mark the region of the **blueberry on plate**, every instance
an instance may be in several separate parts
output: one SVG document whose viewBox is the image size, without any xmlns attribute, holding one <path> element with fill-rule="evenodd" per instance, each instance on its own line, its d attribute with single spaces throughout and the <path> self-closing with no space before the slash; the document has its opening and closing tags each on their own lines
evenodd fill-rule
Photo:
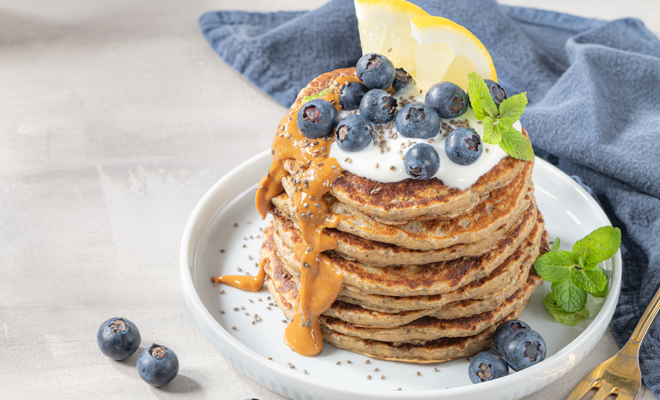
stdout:
<svg viewBox="0 0 660 400">
<path fill-rule="evenodd" d="M 464 113 L 468 106 L 468 97 L 464 90 L 452 82 L 443 81 L 434 85 L 427 91 L 425 98 L 425 102 L 435 110 L 441 118 L 449 118 L 456 117 Z"/>
<path fill-rule="evenodd" d="M 343 86 L 340 90 L 340 102 L 344 110 L 353 110 L 358 109 L 361 101 L 363 97 L 369 90 L 366 86 L 358 82 L 352 82 L 347 85 Z"/>
<path fill-rule="evenodd" d="M 508 98 L 505 91 L 498 83 L 488 79 L 485 79 L 484 81 L 489 89 L 490 93 L 495 104 L 499 107 L 500 103 Z"/>
<path fill-rule="evenodd" d="M 317 98 L 307 102 L 300 107 L 297 116 L 297 124 L 299 129 L 304 136 L 309 139 L 318 139 L 330 135 L 338 122 L 338 114 L 336 108 L 331 103 L 326 100 Z"/>
<path fill-rule="evenodd" d="M 136 325 L 126 318 L 110 318 L 103 323 L 100 327 L 97 334 L 97 343 L 101 351 L 108 357 L 115 360 L 122 360 L 126 359 L 136 352 L 141 342 L 141 335 Z"/>
<path fill-rule="evenodd" d="M 498 326 L 493 336 L 495 348 L 503 355 L 503 346 L 506 341 L 514 334 L 521 330 L 525 330 L 530 329 L 529 325 L 522 321 L 518 320 L 508 320 Z"/>
<path fill-rule="evenodd" d="M 422 103 L 411 103 L 404 106 L 397 114 L 395 121 L 395 125 L 398 132 L 405 137 L 429 139 L 437 135 L 439 132 L 441 124 L 440 119 L 436 112 L 430 107 Z"/>
<path fill-rule="evenodd" d="M 137 361 L 137 367 L 138 373 L 143 380 L 154 387 L 160 387 L 172 381 L 178 372 L 179 364 L 176 354 L 168 347 L 152 344 L 152 346 L 142 351 L 139 355 Z"/>
<path fill-rule="evenodd" d="M 355 152 L 363 149 L 369 145 L 373 139 L 372 133 L 374 130 L 372 123 L 362 116 L 358 114 L 352 114 L 341 120 L 336 129 L 336 141 L 338 146 L 343 150 L 351 152 Z"/>
<path fill-rule="evenodd" d="M 391 61 L 386 57 L 382 55 L 374 53 L 370 53 L 362 56 L 358 61 L 356 67 L 356 72 L 358 77 L 368 89 L 385 89 L 391 86 L 395 78 L 395 69 Z"/>
<path fill-rule="evenodd" d="M 402 68 L 396 68 L 395 73 L 395 79 L 393 83 L 393 87 L 396 93 L 397 92 L 410 86 L 410 85 L 414 85 L 414 81 L 411 75 L 406 71 Z"/>
<path fill-rule="evenodd" d="M 469 165 L 474 163 L 481 156 L 483 149 L 480 136 L 472 129 L 464 127 L 460 127 L 453 130 L 446 139 L 445 146 L 445 151 L 448 157 L 455 163 L 461 165 Z"/>
<path fill-rule="evenodd" d="M 508 375 L 509 371 L 509 367 L 505 360 L 500 355 L 489 352 L 481 352 L 472 358 L 469 366 L 468 373 L 470 379 L 473 384 L 490 381 Z"/>
<path fill-rule="evenodd" d="M 407 151 L 404 157 L 404 163 L 406 171 L 411 178 L 419 180 L 432 178 L 438 171 L 440 164 L 439 155 L 433 146 L 425 143 L 417 143 Z"/>
<path fill-rule="evenodd" d="M 397 100 L 384 90 L 374 89 L 366 93 L 362 99 L 359 108 L 359 113 L 364 117 L 373 123 L 378 124 L 382 124 L 391 121 L 394 117 L 396 112 Z"/>
<path fill-rule="evenodd" d="M 519 330 L 507 339 L 501 347 L 503 351 L 502 355 L 511 368 L 515 371 L 519 371 L 523 369 L 527 368 L 544 360 L 547 352 L 546 344 L 543 338 L 536 331 L 529 329 Z"/>
</svg>

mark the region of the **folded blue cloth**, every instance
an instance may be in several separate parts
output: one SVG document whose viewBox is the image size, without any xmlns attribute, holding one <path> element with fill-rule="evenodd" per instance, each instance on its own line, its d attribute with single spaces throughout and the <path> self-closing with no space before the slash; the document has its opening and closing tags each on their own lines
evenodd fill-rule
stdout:
<svg viewBox="0 0 660 400">
<path fill-rule="evenodd" d="M 641 21 L 629 18 L 610 21 L 590 19 L 536 9 L 501 6 L 490 0 L 454 1 L 412 0 L 431 14 L 448 18 L 464 26 L 475 34 L 489 50 L 498 73 L 498 78 L 509 94 L 527 92 L 529 104 L 521 121 L 529 133 L 537 155 L 549 160 L 570 175 L 578 175 L 600 202 L 614 225 L 623 230 L 622 249 L 624 263 L 622 292 L 611 326 L 619 345 L 625 343 L 660 284 L 660 41 L 646 29 Z M 334 0 L 314 11 L 269 13 L 265 14 L 230 11 L 210 12 L 200 17 L 200 25 L 207 40 L 223 59 L 253 83 L 286 107 L 293 102 L 299 90 L 318 75 L 339 68 L 354 66 L 361 53 L 353 0 Z M 642 347 L 640 358 L 644 381 L 656 397 L 660 398 L 660 325 L 655 324 Z"/>
</svg>

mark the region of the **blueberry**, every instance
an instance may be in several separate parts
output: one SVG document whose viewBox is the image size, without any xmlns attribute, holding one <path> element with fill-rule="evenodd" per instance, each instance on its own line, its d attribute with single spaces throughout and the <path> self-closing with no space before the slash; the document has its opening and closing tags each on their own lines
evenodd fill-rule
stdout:
<svg viewBox="0 0 660 400">
<path fill-rule="evenodd" d="M 468 97 L 464 90 L 455 84 L 450 82 L 441 82 L 432 86 L 428 91 L 425 97 L 425 102 L 435 110 L 441 118 L 449 118 L 456 117 L 464 113 L 468 106 Z"/>
<path fill-rule="evenodd" d="M 136 352 L 141 342 L 141 336 L 139 331 L 135 324 L 125 318 L 112 318 L 105 321 L 100 327 L 97 334 L 97 343 L 101 351 L 108 357 L 115 360 L 122 360 L 126 359 Z"/>
<path fill-rule="evenodd" d="M 329 102 L 323 99 L 318 98 L 307 102 L 300 107 L 297 116 L 297 125 L 303 135 L 309 139 L 318 139 L 330 135 L 338 122 L 338 114 L 336 108 Z"/>
<path fill-rule="evenodd" d="M 396 93 L 401 90 L 406 88 L 410 85 L 414 85 L 414 81 L 410 74 L 402 68 L 396 68 L 395 73 L 395 79 L 393 83 L 393 87 Z"/>
<path fill-rule="evenodd" d="M 498 83 L 488 79 L 485 79 L 484 81 L 488 87 L 493 100 L 499 108 L 500 103 L 508 98 L 505 91 Z"/>
<path fill-rule="evenodd" d="M 179 364 L 176 354 L 168 347 L 152 344 L 152 346 L 142 351 L 139 355 L 137 361 L 137 367 L 138 373 L 143 380 L 154 387 L 160 387 L 172 381 L 178 372 Z"/>
<path fill-rule="evenodd" d="M 506 361 L 513 370 L 518 371 L 527 368 L 544 360 L 547 352 L 545 341 L 536 331 L 529 329 L 524 329 L 518 331 L 508 338 L 501 346 L 503 350 L 503 356 Z"/>
<path fill-rule="evenodd" d="M 508 375 L 509 371 L 509 367 L 502 356 L 489 352 L 481 352 L 472 358 L 469 366 L 468 373 L 470 379 L 473 384 L 490 381 Z"/>
<path fill-rule="evenodd" d="M 479 135 L 471 128 L 460 127 L 453 130 L 448 136 L 445 143 L 445 151 L 448 157 L 455 163 L 461 165 L 469 165 L 474 163 L 481 155 L 483 151 L 483 147 Z"/>
<path fill-rule="evenodd" d="M 440 119 L 436 112 L 430 107 L 422 103 L 410 103 L 403 107 L 397 114 L 395 121 L 397 131 L 403 136 L 413 138 L 421 138 L 428 139 L 436 136 L 439 132 L 441 124 Z"/>
<path fill-rule="evenodd" d="M 365 86 L 370 89 L 385 89 L 391 86 L 395 78 L 395 69 L 391 61 L 386 57 L 382 55 L 374 53 L 370 53 L 362 56 L 358 61 L 356 67 L 356 72 L 359 79 L 362 80 Z"/>
<path fill-rule="evenodd" d="M 359 108 L 359 113 L 364 117 L 373 123 L 378 124 L 386 123 L 392 120 L 395 116 L 397 104 L 397 100 L 384 90 L 374 89 L 366 93 L 362 99 Z"/>
<path fill-rule="evenodd" d="M 343 150 L 351 152 L 355 152 L 363 149 L 369 145 L 373 138 L 372 132 L 374 131 L 372 123 L 362 116 L 358 114 L 352 114 L 341 120 L 336 130 L 336 141 L 339 147 Z"/>
<path fill-rule="evenodd" d="M 368 88 L 362 84 L 358 82 L 352 82 L 347 85 L 342 87 L 340 93 L 340 102 L 344 110 L 353 110 L 358 109 L 361 101 L 364 95 L 368 92 Z"/>
<path fill-rule="evenodd" d="M 514 334 L 521 330 L 531 329 L 528 324 L 522 321 L 518 320 L 508 320 L 498 326 L 495 332 L 494 337 L 494 342 L 495 348 L 503 354 L 503 346 L 506 341 Z"/>
<path fill-rule="evenodd" d="M 439 169 L 440 163 L 439 155 L 433 146 L 423 143 L 418 143 L 411 147 L 404 156 L 404 163 L 409 176 L 414 179 L 429 179 L 433 177 Z"/>
</svg>

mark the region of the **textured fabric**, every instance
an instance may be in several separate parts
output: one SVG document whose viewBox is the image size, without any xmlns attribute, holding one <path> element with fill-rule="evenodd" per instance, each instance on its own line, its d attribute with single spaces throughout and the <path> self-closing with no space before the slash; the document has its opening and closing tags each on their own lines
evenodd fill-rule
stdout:
<svg viewBox="0 0 660 400">
<path fill-rule="evenodd" d="M 578 175 L 603 206 L 612 223 L 624 231 L 621 250 L 624 262 L 622 292 L 610 327 L 621 346 L 625 343 L 660 284 L 660 41 L 637 19 L 601 21 L 541 10 L 500 6 L 493 1 L 413 1 L 431 14 L 448 18 L 471 30 L 488 48 L 498 72 L 498 79 L 510 95 L 526 91 L 530 102 L 521 120 L 530 135 L 536 154 L 548 160 L 570 175 Z M 352 0 L 334 0 L 315 11 L 265 14 L 223 11 L 205 13 L 199 21 L 207 40 L 223 59 L 261 89 L 285 106 L 290 106 L 300 89 L 316 76 L 338 68 L 353 66 L 361 54 Z M 645 384 L 660 399 L 660 326 L 654 326 L 641 349 L 640 361 Z"/>
</svg>

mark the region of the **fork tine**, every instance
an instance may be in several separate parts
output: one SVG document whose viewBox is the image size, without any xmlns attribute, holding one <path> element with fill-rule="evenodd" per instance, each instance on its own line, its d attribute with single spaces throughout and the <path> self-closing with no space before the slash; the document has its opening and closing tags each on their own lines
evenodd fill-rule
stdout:
<svg viewBox="0 0 660 400">
<path fill-rule="evenodd" d="M 579 382 L 575 388 L 567 398 L 566 400 L 579 400 L 583 398 L 587 393 L 593 389 L 600 389 L 602 385 L 600 380 L 588 381 L 589 375 L 583 379 L 583 380 Z"/>
<path fill-rule="evenodd" d="M 592 398 L 591 400 L 603 400 L 607 399 L 610 395 L 617 395 L 620 393 L 620 389 L 616 387 L 614 387 L 610 385 L 603 385 L 596 393 Z M 618 396 L 617 399 L 618 400 Z"/>
<path fill-rule="evenodd" d="M 616 400 L 634 400 L 637 396 L 638 393 L 635 393 L 634 395 L 626 391 L 622 390 L 621 391 L 617 397 L 616 396 Z"/>
</svg>

